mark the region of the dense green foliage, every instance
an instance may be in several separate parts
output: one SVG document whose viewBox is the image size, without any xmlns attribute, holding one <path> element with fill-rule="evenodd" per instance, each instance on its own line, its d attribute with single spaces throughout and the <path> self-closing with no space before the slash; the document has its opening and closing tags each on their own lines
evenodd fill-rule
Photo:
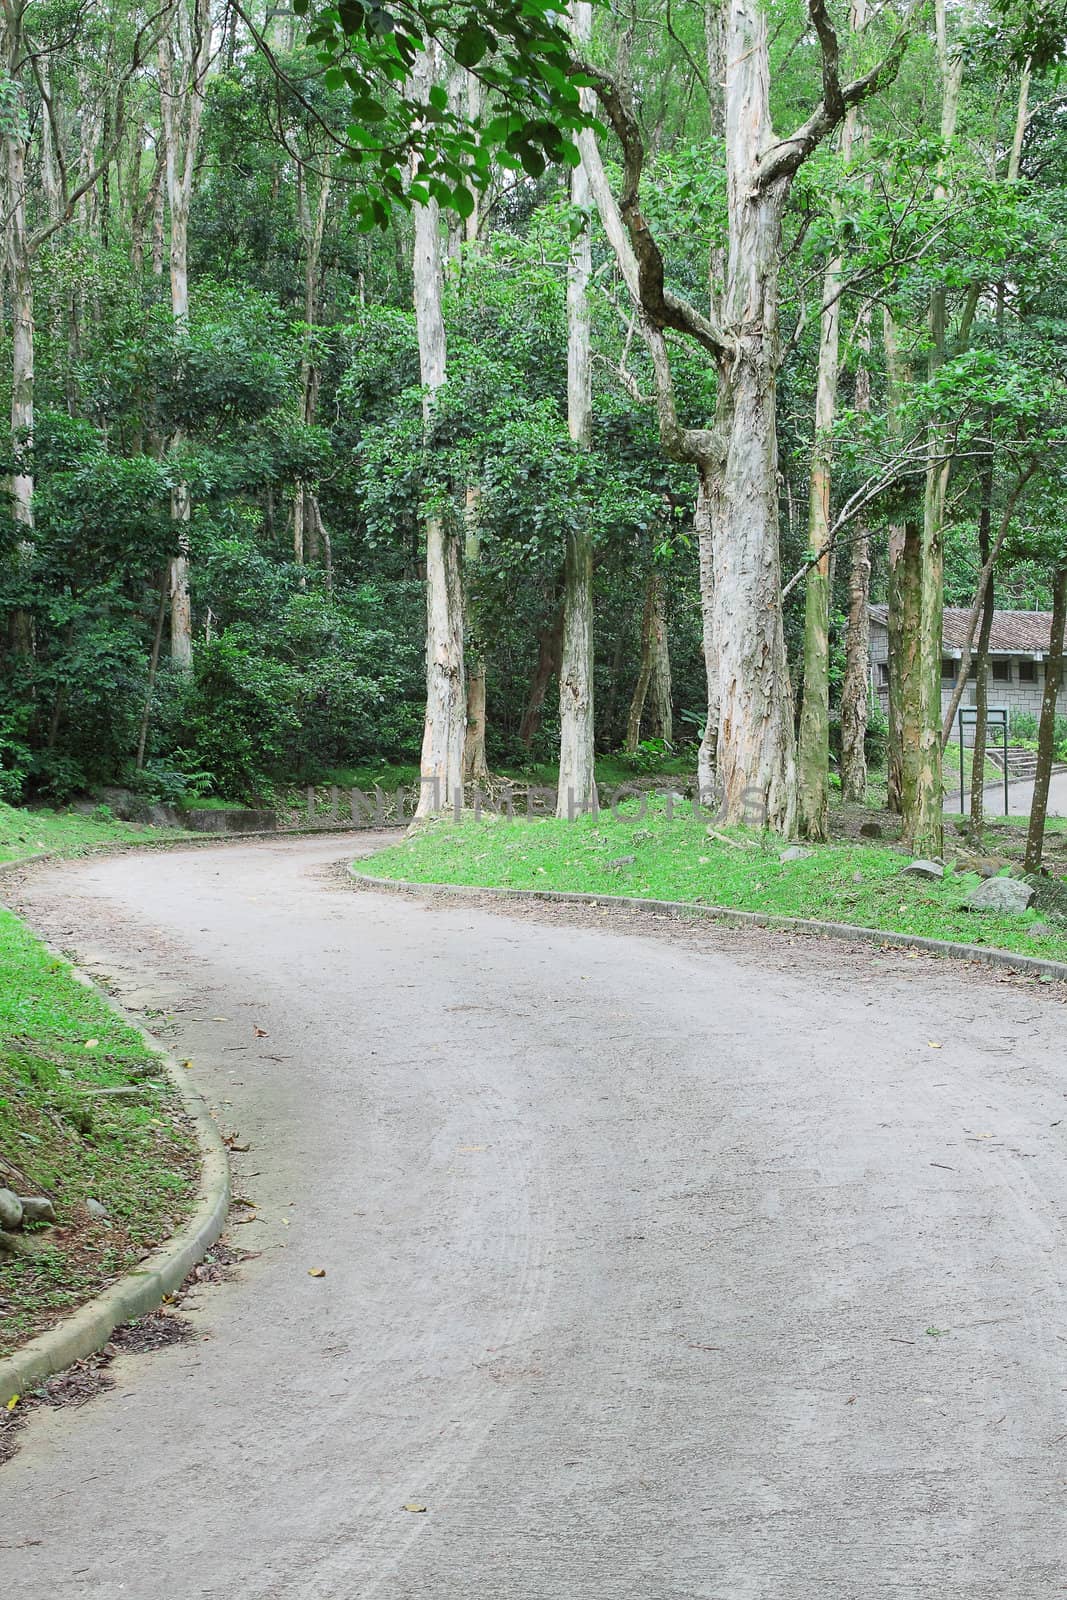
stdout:
<svg viewBox="0 0 1067 1600">
<path fill-rule="evenodd" d="M 27 24 L 49 56 L 50 92 L 66 109 L 86 100 L 85 135 L 101 167 L 68 215 L 58 212 L 40 83 L 28 69 L 5 81 L 11 128 L 25 143 L 36 333 L 34 426 L 3 454 L 34 478 L 32 539 L 13 515 L 0 519 L 0 798 L 68 797 L 110 779 L 170 798 L 188 790 L 245 799 L 349 765 L 416 758 L 424 703 L 423 530 L 428 507 L 463 526 L 469 487 L 478 486 L 478 552 L 467 576 L 467 636 L 487 661 L 489 765 L 512 768 L 551 759 L 557 734 L 552 681 L 539 722 L 527 712 L 540 649 L 557 614 L 566 531 L 590 526 L 595 543 L 597 745 L 618 748 L 637 674 L 645 578 L 655 564 L 666 576 L 677 751 L 694 742 L 706 711 L 690 475 L 659 448 L 649 367 L 613 256 L 599 230 L 593 234 L 594 445 L 587 454 L 570 444 L 566 406 L 566 280 L 569 245 L 592 220 L 571 212 L 566 185 L 580 111 L 558 12 L 530 0 L 500 8 L 297 5 L 298 25 L 261 6 L 233 7 L 206 79 L 191 205 L 188 321 L 171 316 L 160 100 L 151 72 L 129 65 L 148 14 L 112 3 L 93 22 L 32 3 Z M 919 28 L 894 89 L 868 112 L 869 143 L 848 169 L 830 141 L 801 172 L 786 219 L 779 419 L 783 571 L 804 561 L 819 298 L 826 262 L 839 251 L 845 264 L 843 368 L 834 496 L 841 505 L 938 420 L 955 440 L 945 598 L 970 603 L 982 513 L 1011 520 L 997 591 L 1017 606 L 1045 604 L 1061 548 L 1064 306 L 1054 252 L 1062 232 L 1065 156 L 1055 50 L 1037 49 L 1019 179 L 1004 178 L 1016 110 L 1023 17 L 1006 9 L 995 37 L 968 34 L 962 137 L 948 153 L 939 145 L 930 35 Z M 701 17 L 696 9 L 644 18 L 624 43 L 644 90 L 652 216 L 677 289 L 700 303 L 725 210 L 720 144 L 709 131 Z M 411 286 L 412 203 L 426 192 L 446 204 L 448 380 L 425 427 Z M 785 5 L 774 14 L 775 117 L 790 126 L 820 92 L 819 56 L 798 12 Z M 866 512 L 876 599 L 883 597 L 888 524 L 914 511 L 925 464 L 918 450 L 892 470 Z M 168 653 L 168 567 L 187 531 L 195 645 L 191 675 L 174 670 Z M 700 425 L 714 410 L 715 367 L 681 344 L 673 353 L 683 417 Z M 928 376 L 926 309 L 933 283 L 947 285 L 953 342 L 947 362 Z M 841 543 L 831 607 L 831 694 L 843 678 L 848 545 Z M 441 48 L 444 86 L 421 116 L 408 71 L 420 41 Z M 895 317 L 907 387 L 891 394 L 879 314 Z M 803 583 L 789 594 L 785 625 L 798 688 Z M 595 53 L 610 61 L 620 42 L 599 7 Z M 7 301 L 0 344 L 9 401 L 13 310 Z M 172 518 L 172 496 L 184 485 L 193 506 L 187 530 Z M 854 408 L 859 369 L 871 374 L 871 413 Z M 868 745 L 878 759 L 886 733 L 875 712 Z M 70 167 L 80 134 L 60 118 Z M 473 75 L 477 94 L 457 94 L 458 67 Z M 862 310 L 872 311 L 868 350 L 859 335 Z"/>
</svg>

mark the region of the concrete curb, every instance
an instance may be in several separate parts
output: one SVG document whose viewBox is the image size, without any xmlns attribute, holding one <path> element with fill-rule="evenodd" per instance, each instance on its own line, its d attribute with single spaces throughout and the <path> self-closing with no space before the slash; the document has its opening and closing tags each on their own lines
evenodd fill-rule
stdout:
<svg viewBox="0 0 1067 1600">
<path fill-rule="evenodd" d="M 603 894 L 428 883 L 376 877 L 360 872 L 351 863 L 347 871 L 356 884 L 389 892 L 412 894 L 449 894 L 462 898 L 488 895 L 496 898 L 554 903 L 606 905 L 745 926 L 805 932 L 858 944 L 870 943 L 904 949 L 911 949 L 1067 982 L 1067 963 L 986 947 L 914 936 L 862 926 L 685 902 Z"/>
<path fill-rule="evenodd" d="M 116 1327 L 156 1309 L 165 1296 L 173 1292 L 221 1234 L 227 1220 L 230 1194 L 229 1160 L 223 1141 L 202 1095 L 190 1085 L 178 1063 L 103 990 L 42 940 L 79 982 L 99 996 L 119 1018 L 140 1035 L 149 1050 L 162 1061 L 191 1121 L 200 1150 L 201 1166 L 199 1190 L 193 1213 L 183 1227 L 136 1270 L 113 1284 L 55 1326 L 32 1339 L 12 1355 L 0 1360 L 0 1407 L 6 1406 L 13 1396 L 25 1394 L 43 1379 L 102 1348 Z"/>
</svg>

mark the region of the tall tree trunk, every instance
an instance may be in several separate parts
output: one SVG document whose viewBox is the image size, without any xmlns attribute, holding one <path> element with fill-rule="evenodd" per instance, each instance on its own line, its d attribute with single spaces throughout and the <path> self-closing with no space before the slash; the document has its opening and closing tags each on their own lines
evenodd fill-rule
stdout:
<svg viewBox="0 0 1067 1600">
<path fill-rule="evenodd" d="M 17 529 L 16 561 L 19 568 L 26 572 L 34 560 L 34 479 L 28 467 L 21 464 L 32 448 L 34 423 L 34 369 L 35 309 L 25 205 L 26 183 L 26 141 L 21 125 L 12 128 L 4 137 L 6 236 L 6 260 L 11 311 L 12 363 L 11 429 L 18 468 L 9 481 L 12 516 Z M 20 608 L 11 615 L 10 646 L 17 655 L 33 655 L 34 632 L 31 612 Z M 17 41 L 11 40 L 11 49 L 17 48 Z"/>
<path fill-rule="evenodd" d="M 783 629 L 779 551 L 776 377 L 779 357 L 778 294 L 782 215 L 789 188 L 787 179 L 754 184 L 761 156 L 774 139 L 770 120 L 767 16 L 758 0 L 733 0 L 727 19 L 725 83 L 726 174 L 729 241 L 723 319 L 736 344 L 733 356 L 720 355 L 716 426 L 723 470 L 711 478 L 710 506 L 714 557 L 714 629 L 718 646 L 720 709 L 717 770 L 723 820 L 760 825 L 790 834 L 796 819 L 796 755 L 793 708 Z"/>
<path fill-rule="evenodd" d="M 591 529 L 582 519 L 581 525 L 567 530 L 564 568 L 563 623 L 560 672 L 560 755 L 556 815 L 565 819 L 588 807 L 594 799 L 593 598 L 593 554 Z M 592 441 L 592 409 L 589 289 L 591 270 L 591 235 L 588 225 L 583 227 L 571 245 L 567 285 L 568 365 L 568 429 L 576 448 L 588 452 Z M 592 10 L 589 0 L 572 0 L 571 29 L 577 43 L 584 46 L 591 34 Z M 571 205 L 578 211 L 589 212 L 591 186 L 582 162 L 571 171 Z M 584 104 L 591 105 L 588 89 L 583 91 Z"/>
<path fill-rule="evenodd" d="M 948 429 L 936 422 L 928 429 L 928 461 L 924 490 L 917 650 L 915 660 L 917 679 L 912 691 L 917 711 L 917 754 L 913 784 L 905 785 L 903 837 L 909 848 L 922 855 L 939 855 L 943 847 L 943 797 L 940 678 L 943 626 L 944 522 L 950 464 Z M 947 150 L 955 136 L 963 67 L 962 57 L 949 55 L 946 0 L 935 0 L 935 20 L 942 91 L 941 140 Z M 930 294 L 928 376 L 932 379 L 946 358 L 947 289 L 939 282 Z M 948 195 L 939 175 L 935 196 L 944 202 Z"/>
<path fill-rule="evenodd" d="M 995 585 L 991 574 L 985 589 L 976 660 L 976 705 L 975 734 L 971 774 L 970 833 L 972 842 L 977 845 L 981 842 L 984 824 L 984 784 L 987 741 L 988 689 L 988 667 L 989 650 L 995 607 Z M 983 564 L 988 562 L 991 552 L 991 520 L 993 485 L 993 468 L 991 460 L 982 475 L 982 502 L 979 525 L 979 546 Z"/>
<path fill-rule="evenodd" d="M 538 658 L 533 674 L 519 731 L 520 740 L 526 750 L 530 750 L 541 724 L 544 702 L 552 676 L 559 671 L 561 659 L 563 627 L 562 599 L 555 607 L 550 620 L 538 633 Z"/>
<path fill-rule="evenodd" d="M 458 534 L 435 509 L 426 518 L 427 698 L 421 760 L 421 789 L 415 817 L 425 817 L 463 801 L 463 760 L 467 716 L 464 641 L 462 560 Z M 439 207 L 433 199 L 414 208 L 413 283 L 426 426 L 431 424 L 434 394 L 446 380 L 446 345 L 442 303 L 442 269 Z M 426 101 L 438 75 L 437 47 L 419 56 L 413 75 L 416 92 Z"/>
<path fill-rule="evenodd" d="M 653 737 L 661 739 L 668 745 L 673 744 L 673 697 L 669 643 L 669 631 L 665 602 L 665 586 L 660 573 L 657 588 L 657 603 L 653 626 L 651 674 L 649 688 L 651 704 L 651 730 Z"/>
<path fill-rule="evenodd" d="M 179 328 L 187 324 L 189 309 L 188 280 L 188 227 L 199 142 L 205 82 L 211 57 L 211 0 L 171 0 L 167 26 L 160 40 L 159 61 L 161 120 L 164 144 L 166 188 L 170 219 L 170 273 L 172 314 Z M 174 667 L 185 676 L 191 672 L 193 663 L 192 608 L 189 569 L 189 525 L 191 518 L 191 498 L 188 485 L 180 482 L 171 493 L 171 513 L 177 550 L 170 567 L 171 623 L 171 657 Z M 171 449 L 178 452 L 185 441 L 179 432 L 171 441 Z"/>
<path fill-rule="evenodd" d="M 487 664 L 484 650 L 478 647 L 467 678 L 467 722 L 465 735 L 463 765 L 465 783 L 487 779 L 489 775 L 486 751 L 487 713 Z M 468 583 L 480 560 L 480 532 L 479 527 L 481 492 L 478 486 L 467 487 L 465 512 L 466 528 L 465 567 Z M 474 607 L 469 600 L 466 608 L 468 616 L 474 615 Z"/>
<path fill-rule="evenodd" d="M 638 676 L 629 710 L 625 748 L 628 753 L 634 753 L 640 742 L 641 725 L 649 693 L 652 699 L 651 733 L 669 743 L 673 737 L 673 714 L 668 635 L 664 602 L 664 585 L 661 571 L 653 566 L 647 575 L 641 630 L 641 650 Z"/>
<path fill-rule="evenodd" d="M 798 751 L 798 804 L 800 832 L 813 841 L 823 842 L 829 837 L 829 627 L 830 571 L 828 543 L 831 520 L 831 432 L 835 416 L 839 358 L 840 298 L 843 261 L 836 255 L 827 266 L 822 285 L 823 307 L 820 322 L 820 340 L 816 384 L 815 426 L 810 481 L 809 528 L 809 553 L 814 562 L 806 579 L 804 646 L 804 677 Z"/>
<path fill-rule="evenodd" d="M 890 525 L 887 542 L 888 598 L 888 680 L 887 801 L 889 812 L 899 815 L 903 812 L 904 766 L 904 730 L 906 689 L 903 661 L 905 637 L 910 637 L 917 626 L 917 616 L 905 613 L 913 590 L 906 580 L 904 559 L 906 546 L 904 522 L 895 522 Z M 883 310 L 883 333 L 886 362 L 888 412 L 893 436 L 899 438 L 897 407 L 901 398 L 904 380 L 895 324 L 888 309 Z"/>
<path fill-rule="evenodd" d="M 314 215 L 311 210 L 307 189 L 307 176 L 304 164 L 298 161 L 296 171 L 297 221 L 304 248 L 304 328 L 300 378 L 301 388 L 301 417 L 308 426 L 315 422 L 320 376 L 315 357 L 315 328 L 318 318 L 318 284 L 321 255 L 332 184 L 331 174 L 322 175 Z M 294 493 L 293 517 L 294 529 L 294 561 L 302 566 L 313 543 L 318 546 L 317 527 L 308 502 L 308 492 L 305 484 L 297 483 Z"/>
<path fill-rule="evenodd" d="M 714 577 L 714 560 L 708 487 L 703 474 L 699 474 L 694 518 L 698 545 L 698 559 L 702 622 L 702 637 L 707 699 L 707 713 L 698 751 L 698 795 L 703 804 L 712 805 L 715 794 L 716 753 L 719 721 L 719 691 L 718 650 L 715 636 Z"/>
<path fill-rule="evenodd" d="M 867 791 L 866 741 L 870 687 L 870 592 L 871 564 L 867 525 L 865 519 L 855 525 L 850 555 L 845 665 L 841 694 L 841 779 L 843 800 L 864 803 Z M 870 373 L 866 358 L 870 351 L 869 308 L 860 335 L 860 362 L 856 373 L 854 402 L 857 412 L 863 415 L 870 411 Z"/>
<path fill-rule="evenodd" d="M 1049 654 L 1046 659 L 1045 681 L 1039 727 L 1037 765 L 1024 861 L 1024 870 L 1035 873 L 1041 865 L 1047 815 L 1049 787 L 1055 750 L 1055 729 L 1058 694 L 1063 673 L 1064 649 L 1064 629 L 1067 618 L 1067 567 L 1056 572 L 1053 589 L 1053 605 Z"/>
</svg>

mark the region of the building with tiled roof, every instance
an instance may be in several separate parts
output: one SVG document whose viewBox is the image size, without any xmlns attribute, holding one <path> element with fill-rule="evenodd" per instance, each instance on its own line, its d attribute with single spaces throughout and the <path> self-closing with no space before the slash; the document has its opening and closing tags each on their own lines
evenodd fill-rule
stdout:
<svg viewBox="0 0 1067 1600">
<path fill-rule="evenodd" d="M 1045 686 L 1045 666 L 1051 636 L 1051 612 L 995 610 L 990 641 L 987 693 L 989 706 L 1039 715 Z M 948 708 L 966 638 L 970 613 L 963 608 L 944 608 L 941 678 L 943 711 Z M 870 657 L 872 687 L 883 708 L 887 708 L 889 691 L 888 608 L 884 604 L 870 607 L 871 640 Z M 961 703 L 965 709 L 974 706 L 977 681 L 976 669 L 972 660 L 968 684 Z M 1067 704 L 1061 677 L 1058 693 L 1065 711 Z"/>
</svg>

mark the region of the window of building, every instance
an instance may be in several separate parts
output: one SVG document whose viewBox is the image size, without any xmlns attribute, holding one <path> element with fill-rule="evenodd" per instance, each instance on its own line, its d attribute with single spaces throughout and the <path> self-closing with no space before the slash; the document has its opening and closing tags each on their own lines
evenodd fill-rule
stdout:
<svg viewBox="0 0 1067 1600">
<path fill-rule="evenodd" d="M 1032 660 L 1019 660 L 1018 665 L 1018 675 L 1020 683 L 1037 683 L 1037 663 Z"/>
<path fill-rule="evenodd" d="M 992 663 L 992 678 L 995 683 L 1009 683 L 1013 682 L 1012 669 L 1012 664 L 1010 660 L 995 659 Z"/>
<path fill-rule="evenodd" d="M 878 662 L 878 681 L 879 687 L 886 688 L 889 684 L 889 671 L 888 664 L 884 662 Z"/>
<path fill-rule="evenodd" d="M 951 658 L 942 658 L 941 665 L 941 679 L 947 681 L 954 681 L 957 673 L 957 662 Z"/>
</svg>

